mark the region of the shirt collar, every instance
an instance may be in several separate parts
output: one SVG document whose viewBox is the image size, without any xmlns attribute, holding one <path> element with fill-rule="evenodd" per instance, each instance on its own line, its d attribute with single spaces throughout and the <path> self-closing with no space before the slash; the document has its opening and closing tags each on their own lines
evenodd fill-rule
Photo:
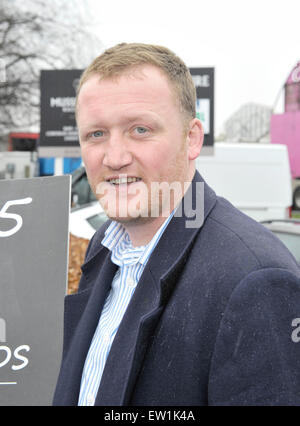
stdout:
<svg viewBox="0 0 300 426">
<path fill-rule="evenodd" d="M 140 264 L 145 265 L 159 240 L 168 224 L 172 218 L 175 210 L 173 210 L 163 223 L 149 243 L 146 245 L 137 247 L 133 247 L 128 234 L 123 225 L 115 221 L 113 221 L 107 229 L 101 244 L 106 247 L 112 252 L 111 259 L 114 263 L 120 266 L 132 264 L 139 262 Z"/>
</svg>

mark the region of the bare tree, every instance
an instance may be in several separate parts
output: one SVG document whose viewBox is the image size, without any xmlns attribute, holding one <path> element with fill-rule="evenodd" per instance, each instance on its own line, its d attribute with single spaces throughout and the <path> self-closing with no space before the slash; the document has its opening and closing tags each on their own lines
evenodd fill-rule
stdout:
<svg viewBox="0 0 300 426">
<path fill-rule="evenodd" d="M 46 0 L 0 0 L 0 67 L 5 78 L 0 79 L 0 137 L 4 138 L 11 130 L 28 130 L 32 128 L 39 129 L 39 106 L 40 98 L 39 89 L 40 69 L 61 69 L 84 68 L 103 48 L 102 44 L 90 30 L 93 18 L 88 10 L 88 0 L 54 0 L 50 2 Z"/>
</svg>

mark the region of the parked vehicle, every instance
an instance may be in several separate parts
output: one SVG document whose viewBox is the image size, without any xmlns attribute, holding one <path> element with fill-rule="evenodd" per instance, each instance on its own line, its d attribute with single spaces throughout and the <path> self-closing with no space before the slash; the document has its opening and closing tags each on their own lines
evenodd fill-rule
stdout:
<svg viewBox="0 0 300 426">
<path fill-rule="evenodd" d="M 291 252 L 300 264 L 300 220 L 291 219 L 289 220 L 273 220 L 260 222 L 275 234 L 286 246 Z"/>
<path fill-rule="evenodd" d="M 99 202 L 96 201 L 91 203 L 73 208 L 70 214 L 69 229 L 70 233 L 78 237 L 87 239 L 91 239 L 97 229 L 99 229 L 101 225 L 107 221 L 108 219 Z"/>
<path fill-rule="evenodd" d="M 92 191 L 88 182 L 87 177 L 86 171 L 84 166 L 81 166 L 72 172 L 72 188 L 71 195 L 72 205 L 77 206 L 84 205 L 96 201 L 96 198 Z"/>
<path fill-rule="evenodd" d="M 196 166 L 202 176 L 218 195 L 228 199 L 233 205 L 257 221 L 272 219 L 285 219 L 290 217 L 292 202 L 292 189 L 290 168 L 287 149 L 286 145 L 281 145 L 250 143 L 230 143 L 220 142 L 214 144 L 214 156 L 199 156 L 196 161 Z"/>
</svg>

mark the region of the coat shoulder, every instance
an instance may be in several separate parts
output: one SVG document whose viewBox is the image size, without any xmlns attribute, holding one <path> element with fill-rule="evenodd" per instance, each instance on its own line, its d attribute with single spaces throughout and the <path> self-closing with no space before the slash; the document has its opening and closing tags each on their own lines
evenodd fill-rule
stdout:
<svg viewBox="0 0 300 426">
<path fill-rule="evenodd" d="M 99 250 L 101 246 L 101 242 L 103 239 L 106 231 L 111 223 L 111 220 L 107 220 L 95 233 L 90 241 L 86 251 L 85 258 L 85 263 L 87 263 L 90 259 L 96 255 Z"/>
<path fill-rule="evenodd" d="M 234 207 L 225 199 L 218 197 L 216 205 L 209 216 L 207 222 L 206 232 L 214 233 L 215 238 L 211 238 L 211 241 L 218 241 L 216 248 L 219 254 L 223 251 L 232 252 L 236 257 L 236 261 L 240 261 L 241 264 L 249 262 L 257 265 L 255 269 L 268 268 L 284 268 L 300 276 L 300 267 L 298 263 L 283 243 L 270 231 L 261 224 L 243 213 Z M 239 255 L 243 252 L 243 256 Z"/>
</svg>

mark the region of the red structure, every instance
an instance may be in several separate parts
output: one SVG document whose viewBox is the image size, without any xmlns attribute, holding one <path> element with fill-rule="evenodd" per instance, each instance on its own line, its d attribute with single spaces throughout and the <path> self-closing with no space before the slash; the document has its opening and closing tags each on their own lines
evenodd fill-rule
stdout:
<svg viewBox="0 0 300 426">
<path fill-rule="evenodd" d="M 13 132 L 9 134 L 8 145 L 8 151 L 36 151 L 37 149 L 37 141 L 39 137 L 39 133 Z"/>
<path fill-rule="evenodd" d="M 285 84 L 285 112 L 295 112 L 300 111 L 300 61 L 292 71 L 289 76 Z"/>
<path fill-rule="evenodd" d="M 271 138 L 271 143 L 283 144 L 287 145 L 288 149 L 291 170 L 292 176 L 294 180 L 293 185 L 294 190 L 293 191 L 294 207 L 300 210 L 300 62 L 295 66 L 292 70 L 284 85 L 284 113 L 280 114 L 273 114 L 271 117 L 271 126 L 270 130 Z"/>
</svg>

